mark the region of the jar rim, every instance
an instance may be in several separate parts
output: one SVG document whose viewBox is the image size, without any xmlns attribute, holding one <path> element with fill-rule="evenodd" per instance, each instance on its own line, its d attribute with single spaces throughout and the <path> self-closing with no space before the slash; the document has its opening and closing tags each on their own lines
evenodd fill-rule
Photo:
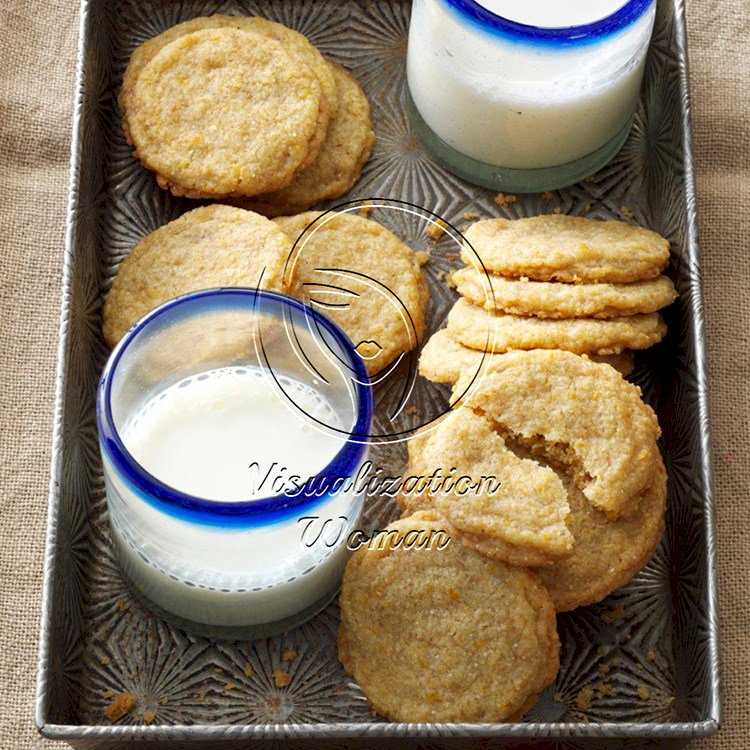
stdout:
<svg viewBox="0 0 750 750">
<path fill-rule="evenodd" d="M 336 479 L 352 476 L 364 459 L 368 444 L 367 439 L 373 413 L 373 400 L 365 365 L 351 341 L 341 328 L 328 317 L 295 299 L 276 292 L 240 287 L 208 289 L 183 295 L 168 301 L 145 316 L 128 331 L 112 352 L 106 364 L 98 387 L 96 411 L 101 452 L 112 462 L 122 478 L 137 491 L 139 498 L 169 515 L 203 525 L 255 527 L 290 518 L 300 512 L 310 510 L 329 497 L 331 488 L 326 489 L 326 481 L 335 486 Z M 284 494 L 234 502 L 201 498 L 171 487 L 146 470 L 127 449 L 115 424 L 111 401 L 113 380 L 119 364 L 131 345 L 156 322 L 181 308 L 195 307 L 195 313 L 210 309 L 234 309 L 247 303 L 255 309 L 273 304 L 301 313 L 311 322 L 325 330 L 346 355 L 352 370 L 358 406 L 356 421 L 344 445 L 315 478 L 326 477 L 322 485 L 318 483 L 311 495 L 303 491 L 293 495 Z"/>
<path fill-rule="evenodd" d="M 605 17 L 589 23 L 562 27 L 543 27 L 526 24 L 511 20 L 493 12 L 475 0 L 443 0 L 449 7 L 474 24 L 493 33 L 526 42 L 546 44 L 556 46 L 569 46 L 599 41 L 626 28 L 641 18 L 650 7 L 655 4 L 656 0 L 628 0 L 622 7 Z"/>
</svg>

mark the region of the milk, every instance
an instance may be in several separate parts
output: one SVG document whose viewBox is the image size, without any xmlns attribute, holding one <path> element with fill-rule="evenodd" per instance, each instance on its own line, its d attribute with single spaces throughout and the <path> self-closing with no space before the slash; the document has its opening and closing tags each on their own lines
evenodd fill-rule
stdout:
<svg viewBox="0 0 750 750">
<path fill-rule="evenodd" d="M 518 170 L 545 169 L 578 161 L 620 138 L 624 139 L 638 100 L 648 43 L 653 25 L 655 6 L 621 30 L 598 38 L 563 44 L 489 30 L 465 17 L 445 0 L 415 0 L 412 13 L 407 64 L 409 88 L 414 104 L 427 126 L 450 148 L 482 164 Z M 521 3 L 514 0 L 482 0 L 481 4 L 496 13 L 519 23 L 548 27 L 564 27 L 597 21 L 622 6 L 621 0 L 538 0 Z"/>
<path fill-rule="evenodd" d="M 558 28 L 588 24 L 602 19 L 614 13 L 625 5 L 628 0 L 523 0 L 477 0 L 478 4 L 496 15 L 517 23 L 546 28 Z"/>
<path fill-rule="evenodd" d="M 303 542 L 303 527 L 297 520 L 305 511 L 285 520 L 249 528 L 204 524 L 182 519 L 151 505 L 110 465 L 104 456 L 114 539 L 125 571 L 144 594 L 162 609 L 187 621 L 220 626 L 243 626 L 280 621 L 314 605 L 337 585 L 347 554 L 345 539 L 358 520 L 362 503 L 352 489 L 325 499 L 309 513 L 332 521 L 312 546 Z M 187 494 L 213 501 L 236 502 L 271 497 L 295 475 L 303 479 L 317 475 L 330 464 L 346 440 L 344 434 L 317 426 L 314 420 L 335 425 L 338 419 L 330 404 L 312 387 L 282 376 L 284 392 L 293 395 L 296 406 L 290 404 L 268 373 L 253 367 L 227 367 L 193 375 L 162 390 L 144 404 L 121 429 L 122 442 L 140 466 L 166 485 Z"/>
<path fill-rule="evenodd" d="M 312 418 L 332 424 L 338 421 L 330 405 L 313 389 L 289 378 L 285 378 L 285 388 L 294 392 L 296 407 L 286 404 L 267 373 L 253 366 L 218 369 L 184 379 L 166 389 L 150 401 L 126 424 L 121 436 L 130 452 L 142 467 L 171 487 L 194 496 L 221 501 L 240 501 L 266 496 L 269 492 L 257 487 L 259 473 L 279 463 L 287 467 L 291 476 L 312 477 L 329 464 L 346 440 L 342 434 L 318 428 Z"/>
</svg>

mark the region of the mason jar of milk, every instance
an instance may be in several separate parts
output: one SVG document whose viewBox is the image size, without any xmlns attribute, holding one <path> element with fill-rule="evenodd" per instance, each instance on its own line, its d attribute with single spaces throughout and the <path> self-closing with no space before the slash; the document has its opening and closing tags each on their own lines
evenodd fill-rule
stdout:
<svg viewBox="0 0 750 750">
<path fill-rule="evenodd" d="M 556 189 L 591 175 L 614 157 L 628 136 L 638 101 L 648 47 L 654 23 L 657 0 L 427 0 L 414 0 L 410 28 L 407 70 L 413 122 L 427 150 L 448 169 L 471 182 L 491 188 L 527 192 Z"/>
</svg>

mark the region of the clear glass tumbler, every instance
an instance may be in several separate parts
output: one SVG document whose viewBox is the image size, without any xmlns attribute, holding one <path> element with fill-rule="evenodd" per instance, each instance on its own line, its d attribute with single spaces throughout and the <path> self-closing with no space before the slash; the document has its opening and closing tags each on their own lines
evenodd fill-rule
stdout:
<svg viewBox="0 0 750 750">
<path fill-rule="evenodd" d="M 218 289 L 199 292 L 172 300 L 146 316 L 119 342 L 104 370 L 98 393 L 97 416 L 113 542 L 124 573 L 158 613 L 187 629 L 216 636 L 237 637 L 275 633 L 317 612 L 336 592 L 348 554 L 347 537 L 358 525 L 363 499 L 354 480 L 365 461 L 372 414 L 372 397 L 363 364 L 346 335 L 326 317 L 288 296 L 246 289 Z M 190 441 L 203 432 L 178 431 L 165 446 L 158 431 L 187 416 L 190 425 L 207 423 L 213 437 L 199 449 Z M 258 449 L 281 447 L 276 467 L 257 465 L 256 456 L 241 452 L 246 440 Z M 221 467 L 248 481 L 247 496 L 221 497 L 226 480 Z M 286 467 L 313 466 L 309 476 L 287 478 Z M 218 468 L 200 472 L 206 450 Z M 244 407 L 257 402 L 258 410 L 245 417 Z M 170 478 L 151 473 L 158 464 Z M 204 487 L 199 495 L 189 492 L 192 486 Z"/>
<path fill-rule="evenodd" d="M 416 129 L 427 150 L 449 170 L 480 186 L 517 192 L 536 192 L 564 187 L 589 176 L 610 161 L 621 148 L 630 131 L 638 100 L 656 9 L 656 0 L 629 0 L 607 17 L 582 25 L 549 28 L 518 23 L 492 12 L 493 0 L 413 0 L 407 64 L 411 114 Z"/>
</svg>

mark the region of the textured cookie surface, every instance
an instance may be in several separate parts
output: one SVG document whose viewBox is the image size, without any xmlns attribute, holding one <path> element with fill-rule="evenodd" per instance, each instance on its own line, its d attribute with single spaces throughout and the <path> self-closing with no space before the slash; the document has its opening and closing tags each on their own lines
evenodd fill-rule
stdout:
<svg viewBox="0 0 750 750">
<path fill-rule="evenodd" d="M 535 316 L 543 318 L 607 318 L 654 312 L 671 304 L 676 299 L 677 294 L 671 280 L 664 276 L 629 284 L 598 283 L 594 284 L 572 284 L 534 281 L 527 279 L 511 279 L 496 275 L 486 275 L 471 268 L 463 268 L 453 274 L 452 278 L 458 292 L 472 303 L 488 310 L 523 316 Z"/>
<path fill-rule="evenodd" d="M 131 105 L 133 88 L 142 69 L 161 49 L 180 37 L 198 30 L 227 27 L 248 30 L 274 39 L 303 64 L 309 66 L 318 79 L 322 90 L 322 94 L 317 126 L 310 143 L 310 153 L 300 167 L 306 166 L 314 160 L 316 153 L 326 136 L 330 116 L 334 115 L 337 102 L 337 87 L 332 70 L 318 51 L 303 35 L 278 23 L 259 17 L 231 16 L 220 14 L 195 18 L 171 27 L 155 37 L 142 44 L 134 51 L 124 74 L 119 100 L 121 108 L 126 117 L 125 129 L 128 133 L 127 112 Z"/>
<path fill-rule="evenodd" d="M 254 32 L 232 28 L 210 28 L 181 35 L 162 49 L 144 66 L 134 83 L 127 119 L 130 135 L 139 159 L 171 185 L 177 185 L 183 192 L 217 196 L 254 195 L 287 186 L 308 155 L 310 143 L 317 128 L 322 95 L 320 83 L 309 67 L 301 64 L 272 38 Z"/>
<path fill-rule="evenodd" d="M 540 692 L 554 680 L 559 664 L 559 644 L 553 607 L 548 593 L 532 573 L 482 556 L 453 538 L 444 549 L 414 550 L 395 545 L 410 532 L 438 530 L 444 527 L 431 514 L 419 513 L 391 524 L 395 536 L 375 538 L 384 549 L 362 547 L 351 557 L 345 572 L 340 600 L 342 621 L 339 633 L 339 655 L 346 670 L 355 678 L 375 710 L 390 720 L 402 722 L 493 722 L 518 719 L 532 705 Z"/>
<path fill-rule="evenodd" d="M 286 235 L 267 218 L 251 212 L 219 204 L 195 209 L 144 237 L 122 263 L 105 303 L 102 329 L 109 345 L 114 346 L 129 328 L 148 312 L 176 296 L 203 289 L 226 286 L 259 288 L 283 291 L 283 269 L 292 246 Z"/>
<path fill-rule="evenodd" d="M 576 353 L 617 354 L 626 349 L 645 349 L 659 342 L 666 333 L 666 326 L 658 312 L 607 319 L 581 318 L 559 320 L 517 316 L 490 312 L 462 298 L 455 305 L 449 314 L 447 328 L 451 336 L 462 344 L 471 348 L 502 353 L 513 350 L 548 349 L 561 349 Z"/>
<path fill-rule="evenodd" d="M 430 477 L 436 472 L 453 474 L 461 480 L 451 491 L 445 491 L 437 482 L 420 485 L 414 492 L 400 494 L 399 503 L 409 511 L 424 507 L 433 509 L 465 543 L 492 557 L 520 566 L 543 565 L 571 553 L 573 538 L 565 524 L 568 513 L 567 494 L 560 480 L 552 469 L 540 466 L 535 460 L 518 457 L 506 447 L 503 437 L 485 414 L 464 407 L 443 420 L 434 430 L 409 442 L 409 462 L 406 475 L 410 477 Z"/>
<path fill-rule="evenodd" d="M 641 400 L 640 388 L 626 381 L 612 368 L 563 351 L 512 352 L 496 359 L 479 386 L 467 397 L 465 405 L 480 409 L 535 451 L 565 468 L 575 479 L 589 501 L 612 517 L 631 514 L 635 510 L 642 494 L 652 483 L 661 459 L 657 444 L 660 430 L 654 411 Z M 459 379 L 456 389 L 466 390 Z"/>
<path fill-rule="evenodd" d="M 575 539 L 573 553 L 547 567 L 538 569 L 538 574 L 550 593 L 557 611 L 565 611 L 597 602 L 629 582 L 650 560 L 663 534 L 666 505 L 666 472 L 660 462 L 653 482 L 640 499 L 636 511 L 628 517 L 611 520 L 602 512 L 594 508 L 573 482 L 568 481 L 570 513 L 567 524 Z"/>
<path fill-rule="evenodd" d="M 280 218 L 273 220 L 294 243 L 298 240 L 289 279 L 292 293 L 306 300 L 333 319 L 347 334 L 364 360 L 369 374 L 373 375 L 381 371 L 400 355 L 416 347 L 424 331 L 427 287 L 418 256 L 393 233 L 378 223 L 350 213 L 325 214 L 309 212 L 298 216 Z"/>
<path fill-rule="evenodd" d="M 462 375 L 478 373 L 483 366 L 490 367 L 495 358 L 504 356 L 503 354 L 487 353 L 464 346 L 453 339 L 446 329 L 441 329 L 426 341 L 420 353 L 419 366 L 419 374 L 431 381 L 439 383 L 456 383 Z M 626 351 L 615 355 L 585 355 L 595 362 L 608 364 L 626 378 L 633 370 L 634 364 L 632 351 Z"/>
<path fill-rule="evenodd" d="M 491 272 L 510 277 L 526 277 L 540 281 L 589 282 L 595 281 L 619 283 L 636 281 L 656 277 L 669 262 L 669 242 L 655 232 L 618 221 L 606 221 L 553 214 L 515 220 L 489 219 L 476 222 L 465 232 L 466 239 L 480 257 L 485 267 Z"/>
<path fill-rule="evenodd" d="M 327 136 L 314 162 L 296 175 L 289 186 L 277 192 L 261 196 L 246 204 L 247 207 L 269 216 L 289 215 L 302 211 L 322 201 L 343 195 L 353 186 L 369 156 L 375 139 L 368 100 L 357 81 L 340 66 L 330 63 L 336 79 L 339 99 L 335 117 L 331 119 Z"/>
</svg>

